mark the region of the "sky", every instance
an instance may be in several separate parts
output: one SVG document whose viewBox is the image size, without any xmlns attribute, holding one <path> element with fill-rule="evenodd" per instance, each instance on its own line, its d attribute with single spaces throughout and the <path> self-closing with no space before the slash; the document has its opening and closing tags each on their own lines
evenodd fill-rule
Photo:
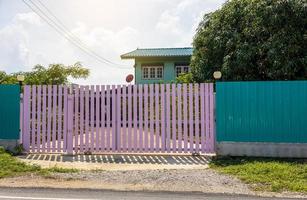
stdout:
<svg viewBox="0 0 307 200">
<path fill-rule="evenodd" d="M 0 70 L 9 73 L 20 71 L 30 71 L 37 63 L 45 66 L 56 63 L 62 63 L 66 65 L 71 65 L 79 61 L 85 67 L 89 68 L 91 73 L 89 78 L 85 80 L 70 80 L 75 83 L 82 84 L 123 84 L 127 75 L 133 72 L 133 60 L 121 60 L 120 55 L 139 48 L 182 47 L 190 47 L 197 27 L 204 14 L 220 8 L 226 0 L 0 0 Z M 57 30 L 45 21 L 47 16 L 36 14 L 40 9 L 59 26 L 66 26 Z M 28 7 L 26 3 L 30 4 L 35 11 Z M 107 64 L 103 59 L 108 59 Z"/>
</svg>

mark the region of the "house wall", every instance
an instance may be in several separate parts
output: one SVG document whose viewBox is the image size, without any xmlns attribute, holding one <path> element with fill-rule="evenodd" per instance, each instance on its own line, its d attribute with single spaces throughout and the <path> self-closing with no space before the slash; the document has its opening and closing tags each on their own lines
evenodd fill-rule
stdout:
<svg viewBox="0 0 307 200">
<path fill-rule="evenodd" d="M 160 57 L 158 58 L 136 58 L 135 61 L 135 84 L 144 84 L 159 83 L 163 82 L 164 83 L 169 83 L 176 80 L 175 64 L 180 63 L 184 64 L 185 63 L 190 63 L 190 57 Z M 163 75 L 163 79 L 153 79 L 155 80 L 147 79 L 142 79 L 142 65 L 146 65 L 147 64 L 161 64 L 164 66 Z"/>
</svg>

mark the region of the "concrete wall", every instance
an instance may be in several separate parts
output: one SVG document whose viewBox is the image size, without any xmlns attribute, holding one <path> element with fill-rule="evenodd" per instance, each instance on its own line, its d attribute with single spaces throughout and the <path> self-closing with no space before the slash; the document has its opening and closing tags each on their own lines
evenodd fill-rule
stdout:
<svg viewBox="0 0 307 200">
<path fill-rule="evenodd" d="M 157 58 L 137 58 L 135 61 L 135 83 L 137 84 L 141 84 L 162 83 L 169 83 L 173 81 L 175 81 L 176 77 L 175 65 L 178 64 L 186 64 L 190 63 L 190 57 L 161 57 Z M 163 73 L 163 79 L 153 79 L 155 80 L 149 79 L 143 79 L 142 76 L 142 65 L 146 65 L 147 64 L 152 64 L 157 65 L 155 64 L 160 64 L 164 66 Z"/>
<path fill-rule="evenodd" d="M 0 146 L 6 148 L 4 149 L 14 152 L 15 150 L 15 146 L 16 148 L 19 144 L 18 140 L 10 139 L 0 139 Z"/>
<path fill-rule="evenodd" d="M 274 157 L 295 158 L 307 158 L 307 144 L 305 143 L 267 143 L 247 142 L 218 142 L 216 145 L 217 155 L 230 156 L 245 156 L 268 157 Z"/>
</svg>

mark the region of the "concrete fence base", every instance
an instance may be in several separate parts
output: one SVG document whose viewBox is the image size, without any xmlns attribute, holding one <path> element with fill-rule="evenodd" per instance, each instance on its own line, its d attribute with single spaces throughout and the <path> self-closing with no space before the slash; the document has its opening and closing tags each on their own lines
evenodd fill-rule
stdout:
<svg viewBox="0 0 307 200">
<path fill-rule="evenodd" d="M 305 143 L 264 143 L 244 142 L 218 142 L 217 145 L 217 155 L 230 156 L 244 156 L 267 157 L 274 157 L 295 158 L 307 158 L 307 144 Z"/>
<path fill-rule="evenodd" d="M 7 150 L 11 151 L 15 151 L 15 146 L 16 148 L 19 144 L 18 140 L 10 139 L 0 139 L 0 146 L 6 149 Z"/>
</svg>

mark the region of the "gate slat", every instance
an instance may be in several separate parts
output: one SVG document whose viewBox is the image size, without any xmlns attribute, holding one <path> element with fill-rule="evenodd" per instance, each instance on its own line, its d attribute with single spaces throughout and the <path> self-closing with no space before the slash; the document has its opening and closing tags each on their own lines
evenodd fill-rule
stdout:
<svg viewBox="0 0 307 200">
<path fill-rule="evenodd" d="M 110 136 L 111 132 L 110 127 L 110 119 L 111 121 L 110 114 L 110 105 L 111 107 L 110 102 L 110 85 L 107 85 L 106 90 L 106 106 L 107 118 L 106 137 L 106 151 L 110 151 Z"/>
<path fill-rule="evenodd" d="M 208 152 L 209 150 L 209 144 L 210 146 L 209 142 L 210 138 L 209 133 L 209 118 L 210 120 L 209 115 L 209 84 L 205 84 L 205 136 L 206 134 L 205 141 L 205 152 Z"/>
<path fill-rule="evenodd" d="M 172 152 L 176 152 L 176 137 L 177 133 L 176 130 L 177 132 L 176 125 L 176 85 L 174 84 L 172 84 Z"/>
<path fill-rule="evenodd" d="M 84 94 L 85 90 L 84 86 L 81 86 L 80 89 L 80 147 L 79 151 L 82 152 L 84 152 Z"/>
<path fill-rule="evenodd" d="M 116 145 L 117 143 L 116 149 L 119 153 L 120 152 L 122 147 L 121 146 L 121 142 L 122 138 L 121 140 L 122 135 L 121 124 L 121 97 L 122 89 L 121 85 L 117 85 L 117 103 L 116 107 L 117 115 L 116 123 L 117 127 L 116 133 L 117 137 L 117 140 Z"/>
<path fill-rule="evenodd" d="M 35 125 L 37 121 L 36 116 L 36 86 L 34 86 L 36 85 L 32 86 L 32 106 L 31 111 L 32 115 L 31 117 L 32 121 L 31 134 L 32 139 L 31 142 L 32 152 L 35 152 L 36 151 L 35 146 L 35 139 L 36 135 L 35 134 L 36 130 L 36 126 Z"/>
<path fill-rule="evenodd" d="M 95 134 L 94 123 L 95 123 L 94 119 L 95 111 L 94 107 L 95 99 L 94 101 L 95 97 L 95 89 L 93 84 L 90 88 L 90 129 L 91 129 L 90 133 L 91 133 L 89 142 L 90 142 L 91 145 L 90 146 L 91 152 L 95 151 L 94 150 L 95 138 Z"/>
<path fill-rule="evenodd" d="M 126 85 L 123 85 L 123 102 L 122 106 L 123 114 L 123 130 L 122 137 L 123 135 L 122 141 L 123 151 L 126 152 L 127 150 L 127 127 L 126 129 L 127 125 L 127 100 L 126 102 L 127 94 L 127 89 Z"/>
<path fill-rule="evenodd" d="M 106 145 L 106 137 L 105 132 L 106 120 L 105 122 L 106 117 L 105 96 L 105 88 L 104 84 L 101 88 L 101 134 L 100 147 L 101 151 L 105 151 Z"/>
<path fill-rule="evenodd" d="M 116 129 L 116 104 L 117 106 L 116 99 L 116 89 L 115 85 L 112 85 L 112 151 L 116 151 L 116 142 L 117 138 Z"/>
<path fill-rule="evenodd" d="M 89 86 L 86 86 L 85 89 L 85 151 L 89 151 L 89 108 L 90 110 L 89 105 Z"/>
<path fill-rule="evenodd" d="M 193 84 L 189 84 L 189 137 L 190 135 L 189 143 L 189 147 L 190 153 L 193 153 L 194 149 L 194 131 L 193 124 L 194 126 L 193 105 Z"/>
<path fill-rule="evenodd" d="M 150 114 L 149 112 L 150 118 L 150 151 L 153 152 L 154 150 L 154 102 L 153 104 L 154 98 L 154 89 L 153 84 L 151 84 L 149 85 L 150 99 Z"/>
<path fill-rule="evenodd" d="M 62 141 L 61 137 L 62 139 L 61 133 L 62 135 L 62 86 L 59 86 L 58 95 L 58 122 L 57 126 L 58 124 L 57 139 L 57 151 L 60 152 L 61 150 Z"/>
<path fill-rule="evenodd" d="M 132 85 L 129 85 L 128 88 L 128 139 L 127 137 L 128 141 L 128 151 L 130 151 L 131 153 L 132 147 L 132 96 L 131 91 L 132 93 L 131 89 L 132 91 Z"/>
<path fill-rule="evenodd" d="M 41 95 L 42 97 L 41 91 L 41 87 L 39 84 L 37 87 L 37 152 L 41 152 L 41 102 L 42 104 L 41 99 Z"/>
<path fill-rule="evenodd" d="M 206 142 L 205 135 L 205 125 L 206 127 L 205 120 L 205 86 L 204 88 L 205 84 L 203 83 L 201 83 L 200 86 L 200 96 L 201 100 L 199 101 L 201 101 L 200 106 L 201 104 L 201 110 L 200 114 L 201 112 L 200 118 L 201 116 L 201 124 L 200 122 L 201 128 L 201 152 L 204 153 L 205 153 L 205 140 Z"/>
<path fill-rule="evenodd" d="M 138 131 L 138 120 L 137 122 L 138 110 L 137 102 L 138 94 L 137 85 L 134 85 L 133 88 L 133 116 L 134 120 L 133 125 L 133 133 L 134 131 L 133 136 L 134 134 L 133 139 L 133 148 L 134 152 L 137 152 L 138 150 L 138 138 L 139 138 L 137 133 Z"/>
<path fill-rule="evenodd" d="M 142 152 L 143 152 L 144 148 L 143 150 L 143 89 L 142 85 L 137 86 L 139 87 L 139 151 Z"/>
<path fill-rule="evenodd" d="M 45 153 L 46 151 L 46 124 L 47 126 L 46 119 L 47 118 L 46 115 L 47 104 L 46 99 L 46 87 L 44 84 L 42 87 L 42 100 L 43 102 L 42 107 L 43 105 L 42 110 L 42 152 Z"/>
<path fill-rule="evenodd" d="M 209 143 L 210 148 L 209 153 L 213 153 L 214 151 L 214 131 L 215 133 L 214 126 L 214 105 L 213 88 L 213 84 L 211 83 L 209 84 L 210 106 L 210 139 Z"/>
<path fill-rule="evenodd" d="M 145 108 L 144 113 L 144 144 L 145 148 L 144 151 L 147 152 L 148 150 L 148 137 L 149 139 L 148 134 L 149 134 L 148 129 L 149 131 L 148 126 L 148 86 L 146 83 L 144 86 L 144 110 Z"/>
<path fill-rule="evenodd" d="M 169 154 L 170 150 L 170 146 L 171 132 L 170 125 L 171 127 L 170 116 L 170 84 L 166 84 L 166 149 Z"/>
<path fill-rule="evenodd" d="M 22 139 L 23 139 L 23 143 L 24 147 L 27 152 L 30 151 L 30 121 L 31 113 L 30 106 L 29 106 L 31 102 L 30 100 L 31 98 L 31 87 L 29 86 L 25 86 L 24 88 L 23 105 L 24 113 L 24 117 L 23 124 L 24 122 L 23 128 L 24 126 L 24 131 Z"/>
<path fill-rule="evenodd" d="M 183 105 L 184 122 L 184 127 L 183 131 L 184 135 L 184 152 L 187 153 L 188 149 L 188 125 L 187 127 L 188 123 L 187 110 L 188 105 L 187 98 L 187 84 L 183 84 L 183 103 L 184 107 Z"/>
<path fill-rule="evenodd" d="M 161 86 L 161 151 L 164 152 L 165 152 L 166 148 L 165 137 L 166 139 L 165 130 L 165 87 L 163 83 Z"/>
<path fill-rule="evenodd" d="M 79 133 L 80 128 L 79 127 L 80 123 L 79 116 L 80 118 L 79 105 L 80 107 L 79 100 L 79 86 L 75 86 L 74 89 L 74 106 L 75 106 L 74 110 L 74 114 L 75 124 L 74 122 L 75 128 L 74 134 L 75 136 L 74 147 L 73 149 L 77 154 L 78 150 L 79 144 L 80 138 L 79 140 L 80 135 L 80 131 Z M 65 135 L 65 132 L 64 133 Z"/>
<path fill-rule="evenodd" d="M 55 84 L 53 87 L 53 111 L 52 118 L 53 116 L 52 132 L 52 152 L 55 152 L 56 150 L 56 137 L 57 131 L 56 127 L 57 123 L 57 95 L 58 97 L 57 91 L 57 87 Z"/>
<path fill-rule="evenodd" d="M 47 119 L 48 117 L 47 124 L 47 151 L 50 152 L 51 148 L 51 132 L 52 134 L 51 130 L 52 114 L 52 86 L 50 85 L 48 85 L 48 114 Z"/>
<path fill-rule="evenodd" d="M 96 98 L 95 96 L 96 102 L 95 100 L 96 110 L 95 114 L 96 118 L 96 132 L 95 147 L 95 151 L 98 152 L 99 152 L 100 144 L 100 135 L 101 137 L 100 128 L 100 108 L 101 110 L 100 103 L 100 86 L 98 85 L 96 85 Z"/>
<path fill-rule="evenodd" d="M 195 102 L 194 106 L 195 110 L 194 114 L 195 116 L 195 135 L 196 133 L 195 140 L 196 140 L 195 145 L 195 150 L 198 154 L 199 150 L 199 135 L 200 137 L 199 132 L 199 86 L 200 85 L 196 84 L 194 86 L 195 91 L 194 92 Z"/>
<path fill-rule="evenodd" d="M 159 109 L 160 111 L 159 96 L 160 98 L 159 84 L 155 84 L 155 114 L 156 122 L 155 126 L 156 130 L 155 135 L 156 133 L 155 144 L 156 142 L 155 148 L 155 152 L 159 152 L 160 150 L 160 132 L 161 134 L 160 129 L 160 114 Z"/>
<path fill-rule="evenodd" d="M 68 126 L 68 122 L 69 124 L 68 119 L 69 121 L 68 114 L 68 90 L 67 86 L 63 86 L 63 92 L 64 96 L 63 100 L 64 108 L 63 107 L 64 111 L 64 117 L 63 134 L 63 152 L 67 150 L 67 142 L 68 144 L 67 140 L 68 130 L 67 132 Z M 73 137 L 70 138 L 73 139 Z M 73 144 L 72 142 L 71 144 Z"/>
<path fill-rule="evenodd" d="M 177 123 L 178 121 L 178 152 L 181 153 L 182 151 L 182 117 L 181 119 L 182 113 L 182 103 L 181 88 L 181 84 L 178 84 L 177 89 L 177 100 L 178 108 L 177 113 L 178 119 Z"/>
</svg>

